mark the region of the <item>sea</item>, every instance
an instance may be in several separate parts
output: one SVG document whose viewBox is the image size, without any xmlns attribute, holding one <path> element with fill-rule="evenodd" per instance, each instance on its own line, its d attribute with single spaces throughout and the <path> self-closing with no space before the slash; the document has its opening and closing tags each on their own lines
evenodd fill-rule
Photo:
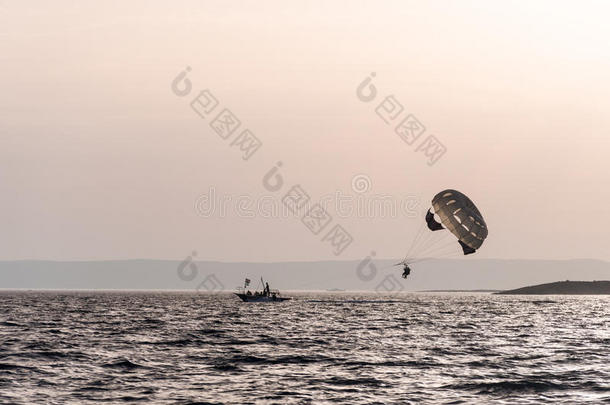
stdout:
<svg viewBox="0 0 610 405">
<path fill-rule="evenodd" d="M 542 404 L 610 403 L 610 296 L 511 296 L 480 293 L 418 293 L 390 294 L 343 292 L 294 292 L 294 300 L 280 303 L 244 303 L 230 293 L 208 294 L 184 292 L 4 291 L 0 293 L 0 403 L 15 404 L 147 403 L 160 404 Z"/>
</svg>

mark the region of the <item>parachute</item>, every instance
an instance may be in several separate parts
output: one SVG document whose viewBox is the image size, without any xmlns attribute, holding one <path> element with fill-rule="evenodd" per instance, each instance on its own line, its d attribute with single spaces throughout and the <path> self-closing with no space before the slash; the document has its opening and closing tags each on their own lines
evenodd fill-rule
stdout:
<svg viewBox="0 0 610 405">
<path fill-rule="evenodd" d="M 425 215 L 425 221 L 416 235 L 403 261 L 399 263 L 404 265 L 434 258 L 473 254 L 482 246 L 488 234 L 488 229 L 482 215 L 470 198 L 456 190 L 448 189 L 442 191 L 435 195 Z M 446 244 L 448 236 L 451 240 Z M 442 240 L 446 242 L 441 244 Z"/>
<path fill-rule="evenodd" d="M 441 219 L 441 223 L 436 222 L 429 208 L 426 218 L 429 230 L 436 231 L 445 228 L 457 237 L 459 243 L 463 249 L 464 255 L 471 254 L 480 248 L 488 234 L 487 226 L 479 210 L 467 196 L 456 190 L 444 190 L 436 195 L 432 200 L 432 204 L 434 211 Z"/>
</svg>

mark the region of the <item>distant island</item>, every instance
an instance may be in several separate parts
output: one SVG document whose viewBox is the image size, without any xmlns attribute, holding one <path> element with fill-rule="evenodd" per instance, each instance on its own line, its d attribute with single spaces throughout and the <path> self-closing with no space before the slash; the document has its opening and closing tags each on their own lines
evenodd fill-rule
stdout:
<svg viewBox="0 0 610 405">
<path fill-rule="evenodd" d="M 525 287 L 516 289 L 497 292 L 495 294 L 517 295 L 521 294 L 538 295 L 551 295 L 555 294 L 560 295 L 597 295 L 610 294 L 610 281 L 571 281 L 568 280 Z"/>
</svg>

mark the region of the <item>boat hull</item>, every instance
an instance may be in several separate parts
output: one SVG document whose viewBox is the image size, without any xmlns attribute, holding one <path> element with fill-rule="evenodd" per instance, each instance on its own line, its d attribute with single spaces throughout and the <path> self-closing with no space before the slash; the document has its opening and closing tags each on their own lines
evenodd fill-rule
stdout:
<svg viewBox="0 0 610 405">
<path fill-rule="evenodd" d="M 246 302 L 280 302 L 289 300 L 292 299 L 287 297 L 269 296 L 262 296 L 250 295 L 239 293 L 233 293 L 236 295 L 243 301 Z"/>
</svg>

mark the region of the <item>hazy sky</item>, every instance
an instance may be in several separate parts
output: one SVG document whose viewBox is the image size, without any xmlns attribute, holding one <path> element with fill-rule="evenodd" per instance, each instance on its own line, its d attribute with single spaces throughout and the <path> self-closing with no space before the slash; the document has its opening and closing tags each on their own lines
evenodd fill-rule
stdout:
<svg viewBox="0 0 610 405">
<path fill-rule="evenodd" d="M 267 207 L 282 207 L 281 197 L 297 183 L 314 199 L 339 193 L 358 201 L 384 195 L 426 206 L 437 191 L 453 187 L 471 196 L 486 218 L 491 233 L 476 258 L 596 258 L 610 260 L 610 214 L 608 210 L 610 170 L 610 26 L 607 22 L 610 6 L 605 2 L 549 2 L 255 1 L 131 2 L 108 1 L 0 2 L 0 205 L 0 259 L 74 259 L 183 258 L 195 249 L 200 259 L 252 261 L 359 259 L 376 250 L 378 257 L 402 257 L 423 219 L 402 213 L 392 216 L 345 214 L 330 206 L 331 224 L 314 236 L 297 217 L 269 218 Z M 398 121 L 411 113 L 427 128 L 419 141 L 410 146 L 393 131 Z M 235 134 L 225 141 L 209 125 L 222 108 L 229 108 L 242 123 Z M 354 241 L 337 257 L 323 236 L 337 223 L 350 233 Z M 374 110 L 390 94 L 405 107 L 397 121 L 387 125 Z M 233 140 L 247 127 L 263 144 L 246 162 Z M 432 133 L 448 150 L 432 167 L 417 144 Z M 205 120 L 193 111 L 190 102 L 206 88 L 220 104 Z M 267 191 L 261 179 L 279 160 L 285 185 L 279 192 Z M 171 90 L 172 80 L 189 65 L 192 91 L 181 98 Z M 377 98 L 367 103 L 356 97 L 356 88 L 373 71 Z M 212 196 L 229 202 L 224 213 L 204 199 Z M 352 191 L 352 179 L 359 174 L 365 182 L 362 195 Z"/>
</svg>

